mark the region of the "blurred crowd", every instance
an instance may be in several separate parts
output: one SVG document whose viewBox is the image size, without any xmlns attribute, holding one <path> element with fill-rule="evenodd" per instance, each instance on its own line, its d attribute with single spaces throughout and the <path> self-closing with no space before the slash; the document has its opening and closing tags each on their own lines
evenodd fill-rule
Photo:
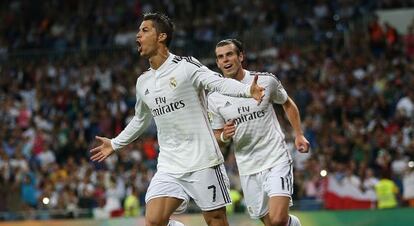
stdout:
<svg viewBox="0 0 414 226">
<path fill-rule="evenodd" d="M 275 2 L 271 0 L 250 1 L 246 0 L 214 1 L 179 0 L 175 1 L 157 0 L 130 0 L 120 1 L 112 0 L 100 1 L 96 0 L 86 1 L 76 0 L 72 1 L 52 0 L 45 1 L 37 0 L 28 1 L 16 0 L 6 0 L 0 2 L 0 55 L 17 54 L 30 50 L 50 50 L 54 52 L 76 51 L 90 49 L 111 48 L 115 46 L 135 46 L 135 36 L 139 20 L 143 12 L 156 11 L 164 12 L 173 18 L 177 26 L 173 44 L 179 52 L 188 55 L 211 55 L 211 48 L 218 39 L 236 36 L 241 39 L 249 42 L 251 49 L 263 48 L 272 43 L 295 39 L 304 42 L 312 40 L 321 41 L 331 37 L 334 30 L 342 31 L 347 29 L 349 20 L 363 16 L 377 9 L 384 9 L 414 6 L 414 0 L 316 0 L 308 1 L 300 0 Z M 312 38 L 308 39 L 309 34 Z"/>
<path fill-rule="evenodd" d="M 173 47 L 174 53 L 185 55 L 195 55 L 214 69 L 214 44 L 222 38 L 234 37 L 243 41 L 247 50 L 247 69 L 259 71 L 268 71 L 277 75 L 300 109 L 305 135 L 311 143 L 311 154 L 298 154 L 293 147 L 292 131 L 279 106 L 275 106 L 295 159 L 295 200 L 323 200 L 324 172 L 338 180 L 353 184 L 362 190 L 372 190 L 382 175 L 388 175 L 400 189 L 397 198 L 402 207 L 414 196 L 414 160 L 414 21 L 408 26 L 406 34 L 399 34 L 391 24 L 382 24 L 372 13 L 376 8 L 413 7 L 414 1 L 361 1 L 357 0 L 315 1 L 244 1 L 125 1 L 1 1 L 0 6 L 0 211 L 0 219 L 19 219 L 19 211 L 48 210 L 60 210 L 58 217 L 77 217 L 77 209 L 90 209 L 97 218 L 121 215 L 134 216 L 142 214 L 145 192 L 155 170 L 158 150 L 155 124 L 151 125 L 142 137 L 103 163 L 89 162 L 89 151 L 95 144 L 95 135 L 113 137 L 121 131 L 134 114 L 136 76 L 148 68 L 147 62 L 137 56 L 134 40 L 140 16 L 146 11 L 164 11 L 173 18 L 177 26 Z M 234 190 L 240 189 L 234 155 L 227 155 L 226 167 Z M 351 29 L 353 22 L 361 26 Z M 365 18 L 367 22 L 361 21 L 354 18 Z"/>
</svg>

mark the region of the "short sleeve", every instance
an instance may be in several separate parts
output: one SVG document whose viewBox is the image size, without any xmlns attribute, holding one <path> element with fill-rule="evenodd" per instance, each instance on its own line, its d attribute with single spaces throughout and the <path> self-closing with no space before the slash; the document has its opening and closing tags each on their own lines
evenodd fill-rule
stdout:
<svg viewBox="0 0 414 226">
<path fill-rule="evenodd" d="M 279 79 L 274 75 L 272 73 L 269 79 L 269 84 L 271 91 L 270 97 L 273 103 L 282 104 L 283 104 L 287 101 L 288 97 L 287 93 Z"/>
</svg>

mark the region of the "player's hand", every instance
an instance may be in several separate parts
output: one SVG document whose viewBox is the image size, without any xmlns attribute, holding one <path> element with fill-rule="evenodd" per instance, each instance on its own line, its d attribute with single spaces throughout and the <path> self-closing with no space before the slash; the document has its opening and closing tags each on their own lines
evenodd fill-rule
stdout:
<svg viewBox="0 0 414 226">
<path fill-rule="evenodd" d="M 295 141 L 295 145 L 297 150 L 302 153 L 307 153 L 309 151 L 310 143 L 308 141 L 303 135 L 298 135 L 300 136 L 296 136 Z"/>
<path fill-rule="evenodd" d="M 230 139 L 235 135 L 236 127 L 234 123 L 234 120 L 230 120 L 224 125 L 223 132 L 223 137 L 225 140 L 229 140 Z"/>
<path fill-rule="evenodd" d="M 257 84 L 258 79 L 258 75 L 256 75 L 250 87 L 251 96 L 258 102 L 258 106 L 261 103 L 265 94 L 264 90 L 266 89 L 262 87 Z"/>
<path fill-rule="evenodd" d="M 96 139 L 101 142 L 101 145 L 100 145 L 96 147 L 91 150 L 90 151 L 92 155 L 91 158 L 92 161 L 102 162 L 104 160 L 115 151 L 113 150 L 110 139 L 109 138 L 96 136 Z"/>
</svg>

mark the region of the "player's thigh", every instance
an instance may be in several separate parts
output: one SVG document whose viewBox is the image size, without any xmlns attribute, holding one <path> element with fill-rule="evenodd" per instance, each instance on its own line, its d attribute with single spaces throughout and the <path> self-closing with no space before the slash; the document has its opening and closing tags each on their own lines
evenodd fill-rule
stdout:
<svg viewBox="0 0 414 226">
<path fill-rule="evenodd" d="M 167 220 L 173 212 L 179 213 L 185 211 L 189 198 L 185 191 L 183 187 L 175 177 L 167 173 L 161 172 L 157 172 L 153 177 L 148 188 L 145 199 L 146 201 L 146 220 L 155 224 Z"/>
<path fill-rule="evenodd" d="M 221 164 L 213 167 L 194 172 L 191 176 L 187 178 L 182 179 L 189 182 L 183 184 L 184 188 L 197 205 L 202 211 L 212 211 L 223 207 L 231 203 L 229 191 L 229 180 L 226 173 L 223 165 Z"/>
<path fill-rule="evenodd" d="M 267 194 L 264 189 L 263 184 L 267 170 L 254 174 L 250 175 L 240 175 L 241 184 L 244 195 L 244 199 L 248 213 L 252 219 L 260 219 L 268 213 L 268 198 Z"/>
<path fill-rule="evenodd" d="M 266 179 L 263 184 L 265 190 L 268 195 L 268 206 L 269 210 L 267 215 L 263 218 L 266 225 L 266 221 L 270 222 L 270 225 L 279 225 L 287 222 L 289 218 L 288 214 L 289 208 L 292 204 L 291 196 L 293 191 L 293 171 L 291 163 L 283 163 L 276 166 L 267 171 L 266 175 Z"/>
<path fill-rule="evenodd" d="M 148 201 L 146 205 L 146 212 L 145 216 L 147 225 L 162 225 L 162 224 L 166 225 L 168 222 L 170 217 L 181 204 L 182 204 L 183 200 L 173 197 L 156 197 L 158 198 L 153 198 Z"/>
</svg>

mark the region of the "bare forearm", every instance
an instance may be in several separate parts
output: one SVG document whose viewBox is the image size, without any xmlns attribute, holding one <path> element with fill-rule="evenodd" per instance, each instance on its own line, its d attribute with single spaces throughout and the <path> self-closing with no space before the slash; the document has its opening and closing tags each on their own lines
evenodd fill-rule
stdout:
<svg viewBox="0 0 414 226">
<path fill-rule="evenodd" d="M 296 105 L 290 97 L 288 97 L 288 99 L 284 105 L 283 103 L 283 107 L 289 121 L 291 125 L 294 130 L 296 136 L 303 135 L 303 132 L 301 126 L 301 121 L 299 111 Z"/>
<path fill-rule="evenodd" d="M 221 141 L 221 134 L 223 131 L 223 129 L 216 129 L 218 130 L 214 130 L 214 134 L 218 144 L 219 144 L 220 147 L 224 147 L 228 144 Z"/>
</svg>

